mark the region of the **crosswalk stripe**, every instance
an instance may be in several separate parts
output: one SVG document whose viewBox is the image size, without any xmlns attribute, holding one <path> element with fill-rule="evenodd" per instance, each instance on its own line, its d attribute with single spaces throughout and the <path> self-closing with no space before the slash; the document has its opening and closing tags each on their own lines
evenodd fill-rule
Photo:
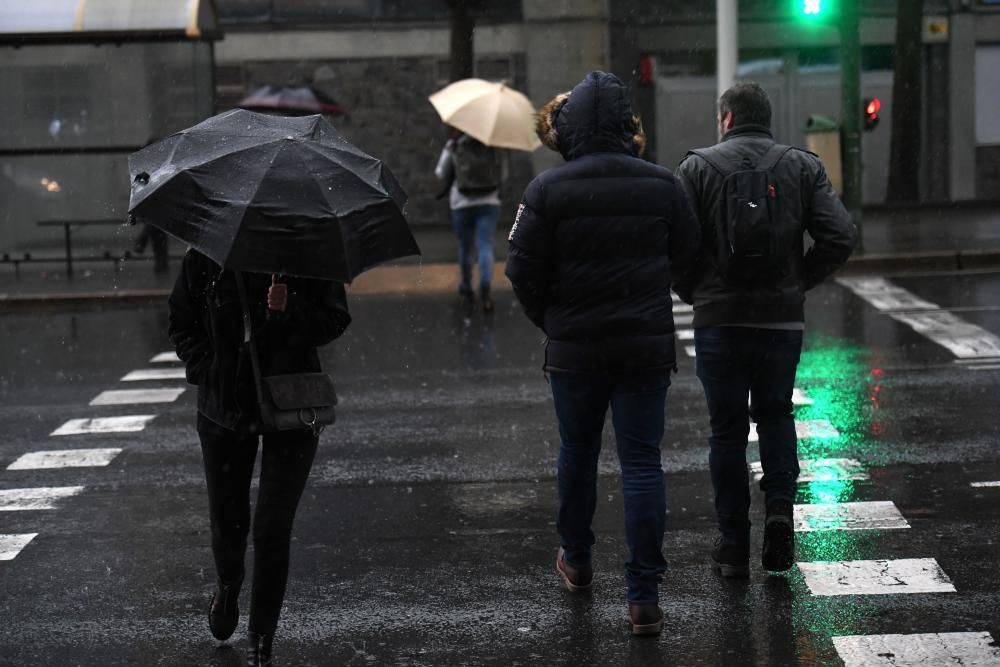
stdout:
<svg viewBox="0 0 1000 667">
<path fill-rule="evenodd" d="M 937 311 L 922 313 L 889 313 L 890 317 L 909 326 L 914 330 L 947 349 L 959 358 L 966 359 L 985 357 L 994 357 L 1000 355 L 1000 338 L 976 325 L 967 322 L 947 311 Z"/>
<path fill-rule="evenodd" d="M 101 393 L 90 402 L 90 406 L 109 405 L 123 405 L 157 403 L 167 403 L 175 401 L 185 390 L 184 388 L 161 388 L 159 389 L 119 390 L 108 390 Z"/>
<path fill-rule="evenodd" d="M 806 392 L 799 388 L 793 388 L 792 401 L 793 405 L 810 405 L 814 404 L 814 400 L 808 396 Z"/>
<path fill-rule="evenodd" d="M 873 501 L 869 502 L 824 503 L 796 505 L 794 510 L 795 532 L 803 532 L 841 530 L 871 530 L 906 529 L 910 526 L 892 501 Z"/>
<path fill-rule="evenodd" d="M 991 487 L 1000 487 L 1000 481 L 986 481 L 982 482 L 975 482 L 971 483 L 972 487 L 980 488 Z"/>
<path fill-rule="evenodd" d="M 989 632 L 973 632 L 834 636 L 832 641 L 845 667 L 891 667 L 945 665 L 979 666 L 1000 665 L 1000 649 Z"/>
<path fill-rule="evenodd" d="M 688 357 L 696 357 L 696 347 L 692 345 L 688 345 L 683 347 Z"/>
<path fill-rule="evenodd" d="M 812 438 L 819 439 L 830 439 L 839 437 L 840 433 L 828 420 L 821 419 L 817 420 L 795 420 L 796 437 L 800 439 Z M 759 436 L 756 423 L 751 423 L 748 439 L 751 443 L 759 441 Z"/>
<path fill-rule="evenodd" d="M 680 314 L 693 313 L 694 307 L 691 305 L 680 303 L 675 302 L 673 306 L 673 314 Z"/>
<path fill-rule="evenodd" d="M 805 459 L 799 461 L 800 471 L 798 482 L 803 483 L 818 481 L 829 481 L 866 480 L 870 477 L 858 460 L 845 458 L 827 458 L 823 459 Z M 763 476 L 762 465 L 760 461 L 750 463 L 750 469 L 754 476 L 755 481 L 760 481 Z"/>
<path fill-rule="evenodd" d="M 679 326 L 686 327 L 691 326 L 693 322 L 693 314 L 683 314 L 674 317 L 674 322 L 675 326 Z"/>
<path fill-rule="evenodd" d="M 880 311 L 929 310 L 940 310 L 938 305 L 920 298 L 908 291 L 881 277 L 847 277 L 836 279 L 839 283 L 846 287 Z"/>
<path fill-rule="evenodd" d="M 0 511 L 15 511 L 56 509 L 56 501 L 79 494 L 84 490 L 84 486 L 70 486 L 66 487 L 43 487 L 16 489 L 8 489 L 0 490 Z"/>
<path fill-rule="evenodd" d="M 120 381 L 126 382 L 133 381 L 164 380 L 186 379 L 185 370 L 182 368 L 153 368 L 151 369 L 144 369 L 134 370 L 122 377 Z"/>
<path fill-rule="evenodd" d="M 112 417 L 71 419 L 50 434 L 52 436 L 78 435 L 98 433 L 103 434 L 107 433 L 136 432 L 142 431 L 155 417 L 155 415 L 133 415 Z"/>
<path fill-rule="evenodd" d="M 692 329 L 679 329 L 675 332 L 679 340 L 694 340 L 695 336 L 695 331 Z"/>
<path fill-rule="evenodd" d="M 956 592 L 955 587 L 934 558 L 911 558 L 913 559 L 812 562 L 798 562 L 797 566 L 812 594 L 818 596 L 902 594 L 944 592 Z"/>
<path fill-rule="evenodd" d="M 39 533 L 28 533 L 26 534 L 0 534 L 0 561 L 13 560 Z"/>
<path fill-rule="evenodd" d="M 56 450 L 33 452 L 24 454 L 8 466 L 6 470 L 28 470 L 51 469 L 73 467 L 101 467 L 109 465 L 112 461 L 122 450 L 121 448 L 91 448 L 93 449 Z"/>
<path fill-rule="evenodd" d="M 150 363 L 176 363 L 181 361 L 175 351 L 166 351 L 156 355 L 150 359 Z"/>
<path fill-rule="evenodd" d="M 988 364 L 986 365 L 970 365 L 965 367 L 969 370 L 977 371 L 992 370 L 996 370 L 1000 369 L 1000 364 Z"/>
</svg>

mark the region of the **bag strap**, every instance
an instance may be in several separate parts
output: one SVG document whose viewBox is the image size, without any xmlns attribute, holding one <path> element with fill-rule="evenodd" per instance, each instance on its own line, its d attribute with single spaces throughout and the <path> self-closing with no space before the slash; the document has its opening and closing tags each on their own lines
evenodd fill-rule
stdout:
<svg viewBox="0 0 1000 667">
<path fill-rule="evenodd" d="M 242 273 L 238 271 L 234 271 L 236 281 L 242 310 L 244 331 L 244 338 L 243 343 L 248 347 L 251 360 L 251 365 L 254 378 L 255 388 L 259 406 L 264 406 L 264 401 L 261 375 L 257 350 L 252 335 L 252 324 L 249 306 L 244 282 L 242 277 Z"/>
<path fill-rule="evenodd" d="M 736 171 L 734 167 L 727 162 L 716 160 L 714 156 L 714 152 L 710 149 L 693 149 L 688 151 L 688 155 L 696 155 L 704 160 L 724 177 Z"/>
<path fill-rule="evenodd" d="M 774 143 L 765 153 L 757 164 L 756 169 L 760 171 L 770 171 L 780 161 L 787 151 L 791 150 L 791 146 Z"/>
</svg>

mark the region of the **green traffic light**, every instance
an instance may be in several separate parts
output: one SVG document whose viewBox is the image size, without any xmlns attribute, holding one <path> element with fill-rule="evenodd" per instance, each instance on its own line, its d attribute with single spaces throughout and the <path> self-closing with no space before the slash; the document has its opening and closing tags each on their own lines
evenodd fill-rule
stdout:
<svg viewBox="0 0 1000 667">
<path fill-rule="evenodd" d="M 802 0 L 802 12 L 806 15 L 817 16 L 822 13 L 822 0 Z"/>
<path fill-rule="evenodd" d="M 832 18 L 837 12 L 837 0 L 791 0 L 790 4 L 792 15 L 804 23 L 823 22 Z"/>
</svg>

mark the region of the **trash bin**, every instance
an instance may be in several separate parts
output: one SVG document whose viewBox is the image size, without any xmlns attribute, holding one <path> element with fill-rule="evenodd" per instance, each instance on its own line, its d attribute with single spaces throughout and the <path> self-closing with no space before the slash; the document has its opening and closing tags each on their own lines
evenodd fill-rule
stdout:
<svg viewBox="0 0 1000 667">
<path fill-rule="evenodd" d="M 843 191 L 842 163 L 839 126 L 831 117 L 820 114 L 811 114 L 808 118 L 805 130 L 807 149 L 819 156 L 824 165 L 833 187 L 840 195 Z"/>
</svg>

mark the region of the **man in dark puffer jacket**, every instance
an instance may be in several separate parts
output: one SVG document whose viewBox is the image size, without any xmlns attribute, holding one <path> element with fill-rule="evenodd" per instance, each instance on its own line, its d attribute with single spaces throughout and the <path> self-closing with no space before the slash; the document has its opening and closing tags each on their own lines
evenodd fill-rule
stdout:
<svg viewBox="0 0 1000 667">
<path fill-rule="evenodd" d="M 622 470 L 628 560 L 625 565 L 631 626 L 635 634 L 658 633 L 662 626 L 662 612 L 658 605 L 658 584 L 666 567 L 662 552 L 666 498 L 660 456 L 666 394 L 675 365 L 674 334 L 670 288 L 672 276 L 688 272 L 699 248 L 699 229 L 683 190 L 670 171 L 637 158 L 646 141 L 639 122 L 632 114 L 626 87 L 616 76 L 593 71 L 569 93 L 558 96 L 540 111 L 537 130 L 544 144 L 561 153 L 568 162 L 536 177 L 526 189 L 509 237 L 510 245 L 506 273 L 528 317 L 548 335 L 545 368 L 549 375 L 562 441 L 558 464 L 560 544 L 555 567 L 571 593 L 588 589 L 592 582 L 591 547 L 595 540 L 590 526 L 596 506 L 597 467 L 605 415 L 610 404 Z"/>
</svg>

